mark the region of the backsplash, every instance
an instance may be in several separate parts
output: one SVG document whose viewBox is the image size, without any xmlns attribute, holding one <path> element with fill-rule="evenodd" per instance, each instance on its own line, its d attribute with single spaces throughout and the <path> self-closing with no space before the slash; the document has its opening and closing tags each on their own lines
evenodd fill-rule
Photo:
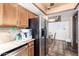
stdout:
<svg viewBox="0 0 79 59">
<path fill-rule="evenodd" d="M 10 34 L 8 37 L 10 36 L 11 40 L 15 40 L 15 37 L 18 31 L 15 27 L 11 27 L 13 28 L 0 28 L 0 33 L 4 33 L 5 35 L 5 33 Z M 1 38 L 0 40 L 2 40 Z"/>
</svg>

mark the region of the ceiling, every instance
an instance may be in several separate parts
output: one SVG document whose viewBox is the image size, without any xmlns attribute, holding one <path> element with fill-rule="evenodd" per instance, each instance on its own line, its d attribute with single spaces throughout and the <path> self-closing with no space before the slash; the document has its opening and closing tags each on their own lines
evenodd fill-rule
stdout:
<svg viewBox="0 0 79 59">
<path fill-rule="evenodd" d="M 62 11 L 74 9 L 76 7 L 77 3 L 34 3 L 38 8 L 46 14 L 50 14 L 60 12 Z M 50 5 L 53 4 L 52 6 Z"/>
<path fill-rule="evenodd" d="M 41 11 L 42 10 L 40 10 L 31 3 L 18 3 L 18 4 L 26 9 L 27 9 L 32 12 L 36 14 L 37 15 L 44 15 L 43 11 L 42 13 Z"/>
<path fill-rule="evenodd" d="M 50 7 L 52 8 L 57 7 L 68 3 L 53 3 L 54 5 Z M 51 3 L 41 3 L 45 8 L 49 8 Z"/>
<path fill-rule="evenodd" d="M 18 3 L 18 4 L 27 9 L 31 11 L 37 15 L 47 15 L 45 14 L 50 15 L 52 15 L 54 13 L 58 13 L 64 11 L 70 10 L 74 10 L 75 6 L 76 8 L 77 3 L 54 3 L 53 7 L 52 5 L 49 9 L 47 9 L 49 5 L 50 7 L 50 3 Z"/>
</svg>

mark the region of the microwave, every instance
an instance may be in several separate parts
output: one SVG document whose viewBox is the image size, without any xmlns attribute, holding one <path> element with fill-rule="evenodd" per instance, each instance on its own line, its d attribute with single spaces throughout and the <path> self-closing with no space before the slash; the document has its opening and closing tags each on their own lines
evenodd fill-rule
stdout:
<svg viewBox="0 0 79 59">
<path fill-rule="evenodd" d="M 16 40 L 20 40 L 24 41 L 27 40 L 32 39 L 32 29 L 20 29 L 17 35 Z"/>
</svg>

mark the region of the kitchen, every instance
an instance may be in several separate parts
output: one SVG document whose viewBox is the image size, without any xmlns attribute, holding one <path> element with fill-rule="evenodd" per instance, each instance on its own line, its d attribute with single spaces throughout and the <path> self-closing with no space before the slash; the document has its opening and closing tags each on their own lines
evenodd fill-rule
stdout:
<svg viewBox="0 0 79 59">
<path fill-rule="evenodd" d="M 0 19 L 1 17 L 0 23 L 1 29 L 0 33 L 1 31 L 0 35 L 1 33 L 0 48 L 1 48 L 0 51 L 0 55 L 4 55 L 2 56 L 10 54 L 8 55 L 26 56 L 24 55 L 29 56 L 33 56 L 34 54 L 34 40 L 36 40 L 32 38 L 31 30 L 29 29 L 26 30 L 26 28 L 29 28 L 29 24 L 27 23 L 29 23 L 29 19 L 35 18 L 38 16 L 36 15 L 23 7 L 22 7 L 18 4 L 12 3 L 14 4 L 9 3 L 11 4 L 7 3 L 4 3 L 6 4 L 0 4 L 0 17 L 1 15 Z"/>
<path fill-rule="evenodd" d="M 52 13 L 52 15 L 57 16 L 57 17 L 55 18 L 60 19 L 60 16 L 58 15 L 63 15 L 63 12 L 61 13 L 61 11 L 63 11 L 66 12 L 64 8 L 66 8 L 67 12 L 70 14 L 65 15 L 65 16 L 69 15 L 68 16 L 74 12 L 71 13 L 69 12 L 67 11 L 73 9 L 75 8 L 77 4 L 74 3 L 73 5 L 73 3 L 69 4 L 62 4 L 61 2 L 59 8 L 62 10 L 57 10 L 55 7 L 59 5 L 57 5 L 53 7 L 51 7 L 51 5 L 55 5 L 51 3 L 52 4 L 48 3 L 47 6 L 47 10 L 50 14 L 46 13 L 48 14 L 45 14 L 46 11 L 44 7 L 42 5 L 44 4 L 38 3 L 0 3 L 0 49 L 1 47 L 0 52 L 0 56 L 48 56 L 48 43 L 47 45 L 48 41 L 47 40 L 49 35 L 51 35 L 48 32 L 48 22 L 50 22 L 50 20 L 49 19 L 53 16 L 49 15 Z M 54 7 L 53 12 L 52 12 L 48 11 L 51 10 L 53 9 L 49 9 Z M 54 15 L 54 13 L 60 13 L 60 14 L 58 14 Z M 60 6 L 64 7 L 63 10 Z M 57 38 L 63 39 L 61 36 L 61 38 L 59 37 Z M 45 3 L 44 6 L 46 7 Z M 54 28 L 51 29 L 54 30 Z M 58 31 L 61 32 L 63 31 Z M 68 32 L 67 34 L 69 35 Z M 63 18 L 65 18 L 64 16 Z M 67 24 L 66 26 L 68 26 Z M 50 29 L 49 31 L 51 31 Z M 52 26 L 53 28 L 53 25 Z M 66 40 L 66 37 L 65 38 Z"/>
</svg>

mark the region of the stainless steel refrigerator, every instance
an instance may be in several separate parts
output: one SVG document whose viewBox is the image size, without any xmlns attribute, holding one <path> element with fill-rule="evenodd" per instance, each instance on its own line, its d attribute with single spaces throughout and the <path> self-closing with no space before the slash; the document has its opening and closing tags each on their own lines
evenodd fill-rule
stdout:
<svg viewBox="0 0 79 59">
<path fill-rule="evenodd" d="M 29 28 L 32 29 L 32 38 L 34 38 L 35 39 L 34 44 L 34 55 L 37 56 L 45 56 L 46 54 L 46 27 L 44 26 L 42 29 L 41 25 L 42 27 L 41 22 L 42 18 L 40 17 L 36 17 L 38 18 L 33 18 L 29 19 Z M 46 24 L 44 21 L 44 25 Z"/>
</svg>

